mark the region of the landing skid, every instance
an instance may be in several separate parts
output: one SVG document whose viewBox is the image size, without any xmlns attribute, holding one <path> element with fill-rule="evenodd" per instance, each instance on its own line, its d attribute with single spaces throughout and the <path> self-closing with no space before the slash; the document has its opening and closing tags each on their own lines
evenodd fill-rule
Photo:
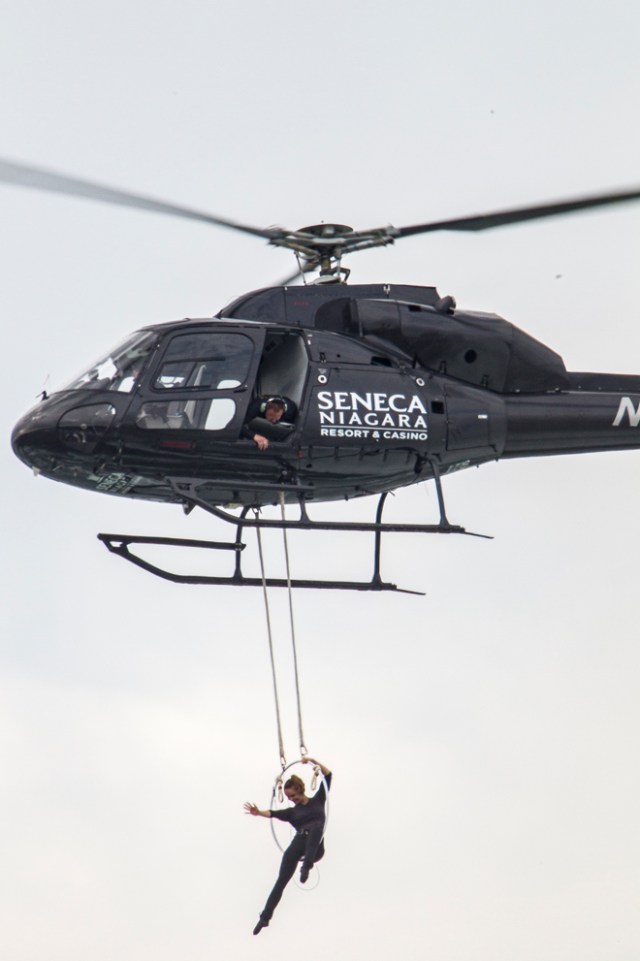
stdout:
<svg viewBox="0 0 640 961">
<path fill-rule="evenodd" d="M 307 514 L 304 498 L 300 496 L 300 517 L 296 520 L 269 520 L 248 516 L 251 507 L 244 507 L 239 517 L 219 507 L 213 506 L 198 493 L 209 481 L 176 478 L 169 480 L 173 488 L 183 501 L 187 510 L 197 507 L 236 527 L 235 541 L 218 542 L 188 539 L 98 533 L 98 537 L 112 553 L 155 575 L 176 583 L 260 587 L 264 584 L 262 578 L 248 577 L 242 573 L 241 561 L 246 545 L 242 539 L 245 528 L 295 530 L 312 530 L 355 532 L 369 532 L 374 534 L 374 567 L 371 581 L 308 580 L 298 579 L 265 578 L 267 587 L 326 589 L 364 591 L 390 591 L 423 596 L 424 592 L 408 590 L 382 580 L 380 572 L 382 533 L 420 533 L 459 534 L 490 539 L 487 535 L 473 533 L 460 526 L 450 524 L 446 516 L 439 474 L 435 476 L 440 514 L 439 524 L 387 524 L 382 522 L 382 515 L 388 492 L 383 493 L 378 500 L 375 522 L 312 521 Z M 234 574 L 228 576 L 184 575 L 163 569 L 143 559 L 130 550 L 131 545 L 146 545 L 188 547 L 234 552 L 235 558 Z"/>
</svg>

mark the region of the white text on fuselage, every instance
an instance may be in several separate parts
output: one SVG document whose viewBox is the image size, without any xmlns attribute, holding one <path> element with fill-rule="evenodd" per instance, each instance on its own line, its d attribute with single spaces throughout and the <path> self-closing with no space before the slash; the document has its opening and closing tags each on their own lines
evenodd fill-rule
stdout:
<svg viewBox="0 0 640 961">
<path fill-rule="evenodd" d="M 320 421 L 320 432 L 322 436 L 383 440 L 426 440 L 428 436 L 427 427 L 427 409 L 418 395 L 391 394 L 374 392 L 319 391 L 317 395 L 318 410 Z"/>
<path fill-rule="evenodd" d="M 617 427 L 621 425 L 624 419 L 626 413 L 629 419 L 629 426 L 637 428 L 640 423 L 640 402 L 636 410 L 633 402 L 630 397 L 623 397 L 620 401 L 617 413 L 612 426 Z"/>
</svg>

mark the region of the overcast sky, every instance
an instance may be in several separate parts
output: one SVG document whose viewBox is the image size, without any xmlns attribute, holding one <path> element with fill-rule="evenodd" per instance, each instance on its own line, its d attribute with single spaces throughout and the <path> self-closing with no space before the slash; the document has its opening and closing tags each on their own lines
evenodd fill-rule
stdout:
<svg viewBox="0 0 640 961">
<path fill-rule="evenodd" d="M 0 950 L 10 961 L 195 961 L 284 956 L 459 961 L 636 961 L 638 954 L 638 566 L 640 453 L 614 453 L 494 464 L 446 478 L 449 519 L 496 539 L 393 536 L 383 548 L 383 576 L 427 596 L 298 593 L 295 607 L 307 747 L 336 772 L 326 853 L 315 892 L 289 887 L 269 930 L 250 935 L 277 871 L 279 855 L 266 822 L 243 816 L 244 800 L 268 805 L 278 757 L 264 615 L 260 591 L 172 586 L 113 558 L 94 537 L 99 530 L 216 539 L 226 535 L 208 515 L 81 492 L 31 475 L 9 450 L 10 429 L 42 390 L 68 380 L 132 330 L 154 322 L 211 315 L 235 296 L 288 274 L 292 258 L 256 239 L 142 212 L 0 186 L 3 466 L 2 684 L 0 707 L 2 860 Z M 640 10 L 628 0 L 499 2 L 275 2 L 5 0 L 0 38 L 0 155 L 195 207 L 261 227 L 335 221 L 361 227 L 408 224 L 639 184 Z M 352 258 L 352 281 L 433 284 L 465 308 L 497 312 L 561 353 L 569 369 L 640 372 L 640 205 L 469 236 L 430 235 Z M 289 539 L 294 575 L 369 576 L 371 543 L 351 535 L 298 535 Z M 288 757 L 298 753 L 285 596 L 272 598 Z M 396 493 L 387 519 L 425 522 L 436 518 L 436 494 L 429 484 Z M 376 501 L 315 508 L 316 517 L 372 518 Z M 282 574 L 281 538 L 266 537 L 267 565 Z"/>
</svg>

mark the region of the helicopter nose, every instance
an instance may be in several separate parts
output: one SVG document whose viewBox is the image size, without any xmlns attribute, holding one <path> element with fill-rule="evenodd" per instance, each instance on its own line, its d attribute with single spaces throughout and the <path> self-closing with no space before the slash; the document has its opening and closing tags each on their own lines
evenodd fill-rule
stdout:
<svg viewBox="0 0 640 961">
<path fill-rule="evenodd" d="M 87 403 L 74 396 L 63 394 L 45 398 L 22 417 L 14 427 L 11 437 L 12 448 L 17 457 L 36 471 L 50 472 L 60 460 L 71 455 L 92 454 L 110 426 L 116 413 L 115 407 L 109 403 Z"/>
<path fill-rule="evenodd" d="M 42 469 L 40 453 L 44 450 L 51 447 L 52 433 L 54 433 L 52 420 L 45 399 L 29 410 L 14 426 L 11 436 L 11 445 L 16 456 L 28 466 L 34 469 Z"/>
</svg>

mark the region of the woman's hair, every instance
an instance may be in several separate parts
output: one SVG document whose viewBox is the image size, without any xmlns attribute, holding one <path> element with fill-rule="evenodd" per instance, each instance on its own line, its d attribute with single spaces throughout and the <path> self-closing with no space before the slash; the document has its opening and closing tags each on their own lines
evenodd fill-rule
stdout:
<svg viewBox="0 0 640 961">
<path fill-rule="evenodd" d="M 302 779 L 296 775 L 293 775 L 285 782 L 284 787 L 285 789 L 290 788 L 295 788 L 302 791 L 304 793 L 306 789 L 306 785 Z"/>
</svg>

